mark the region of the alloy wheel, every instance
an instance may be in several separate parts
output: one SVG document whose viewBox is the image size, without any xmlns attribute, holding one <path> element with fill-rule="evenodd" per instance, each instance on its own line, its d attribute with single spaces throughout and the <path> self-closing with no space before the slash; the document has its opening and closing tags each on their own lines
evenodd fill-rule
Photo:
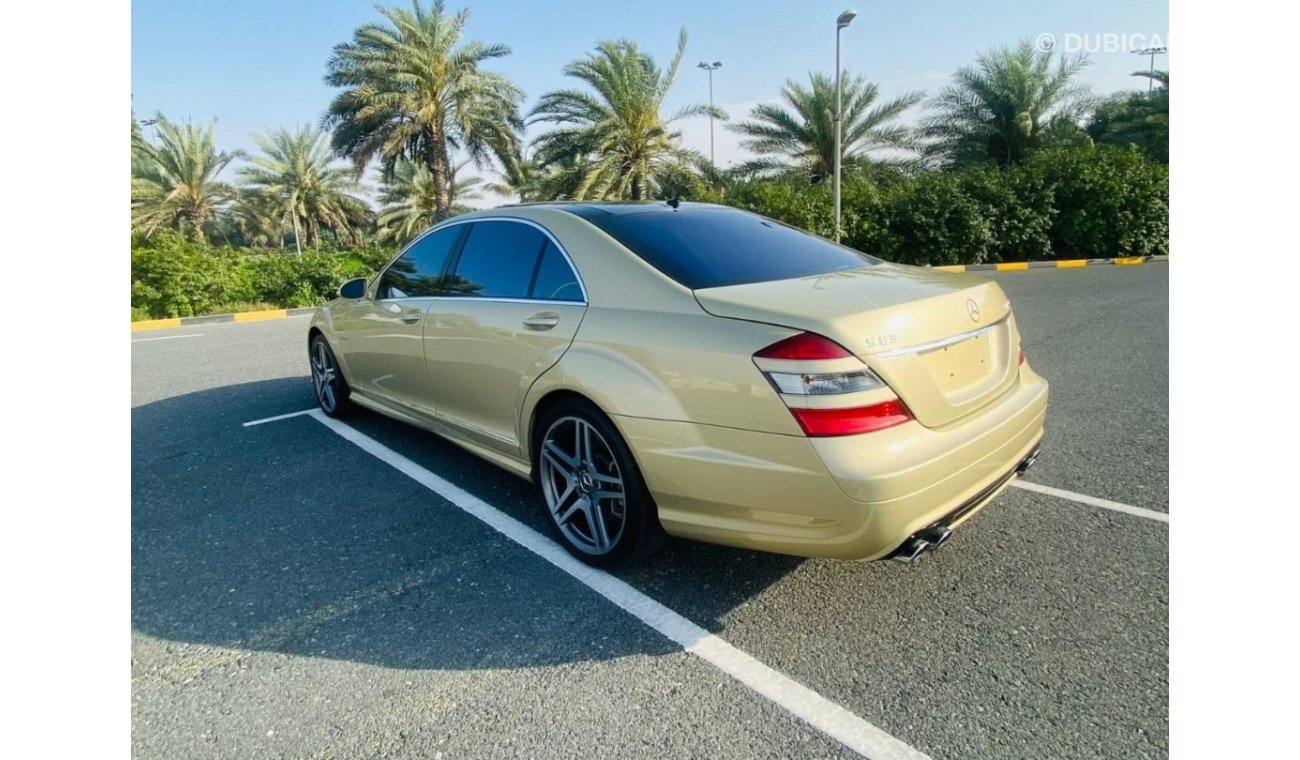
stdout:
<svg viewBox="0 0 1300 760">
<path fill-rule="evenodd" d="M 324 340 L 317 340 L 314 344 L 311 360 L 311 366 L 313 386 L 321 408 L 328 413 L 335 411 L 337 404 L 337 371 L 334 365 L 333 358 Z"/>
<path fill-rule="evenodd" d="M 621 540 L 627 521 L 627 501 L 623 478 L 609 444 L 597 429 L 585 420 L 574 416 L 566 416 L 555 421 L 546 432 L 541 442 L 540 461 L 541 483 L 547 506 L 558 529 L 570 544 L 583 553 L 597 556 L 609 553 Z"/>
</svg>

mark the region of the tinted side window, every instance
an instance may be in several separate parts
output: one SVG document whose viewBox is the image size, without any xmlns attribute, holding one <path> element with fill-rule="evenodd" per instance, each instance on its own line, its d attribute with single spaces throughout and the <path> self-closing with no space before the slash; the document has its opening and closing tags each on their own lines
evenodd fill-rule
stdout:
<svg viewBox="0 0 1300 760">
<path fill-rule="evenodd" d="M 455 274 L 448 283 L 447 295 L 456 295 L 505 298 L 527 298 L 535 267 L 543 246 L 548 241 L 541 231 L 526 224 L 494 221 L 474 223 L 469 232 L 457 265 Z"/>
<path fill-rule="evenodd" d="M 582 301 L 582 292 L 575 274 L 563 255 L 549 239 L 545 245 L 531 292 L 531 297 L 537 299 L 563 301 Z"/>
<path fill-rule="evenodd" d="M 670 277 L 691 289 L 787 279 L 866 267 L 879 263 L 877 259 L 758 215 L 733 209 L 716 207 L 684 208 L 677 212 L 653 211 L 603 217 L 591 221 L 636 254 Z"/>
<path fill-rule="evenodd" d="M 428 235 L 419 240 L 386 270 L 377 290 L 377 297 L 381 299 L 432 296 L 440 295 L 443 287 L 443 272 L 449 257 L 458 239 L 464 232 L 464 225 L 457 225 Z"/>
</svg>

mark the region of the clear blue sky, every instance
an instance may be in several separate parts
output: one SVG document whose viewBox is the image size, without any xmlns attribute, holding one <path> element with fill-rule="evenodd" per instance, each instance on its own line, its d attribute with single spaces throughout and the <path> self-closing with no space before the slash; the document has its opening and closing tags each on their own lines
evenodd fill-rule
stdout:
<svg viewBox="0 0 1300 760">
<path fill-rule="evenodd" d="M 490 65 L 520 83 L 531 105 L 541 93 L 564 85 L 563 65 L 588 51 L 598 39 L 631 37 L 663 62 L 671 55 L 679 28 L 689 28 L 687 57 L 667 107 L 707 99 L 707 74 L 693 66 L 701 60 L 721 60 L 725 66 L 714 74 L 715 100 L 737 118 L 753 103 L 773 100 L 786 78 L 805 78 L 808 71 L 834 69 L 834 18 L 847 6 L 861 14 L 843 36 L 843 65 L 879 83 L 886 96 L 913 89 L 935 92 L 958 66 L 971 62 L 979 51 L 1047 33 L 1057 36 L 1058 49 L 1070 42 L 1101 49 L 1101 34 L 1142 35 L 1168 45 L 1168 3 L 1164 0 L 1013 0 L 901 2 L 845 0 L 769 3 L 741 0 L 607 0 L 603 2 L 494 0 L 452 1 L 448 9 L 471 8 L 468 36 L 509 45 L 514 54 Z M 221 147 L 252 149 L 249 133 L 271 127 L 318 122 L 333 92 L 321 80 L 333 44 L 349 39 L 355 26 L 377 18 L 373 3 L 362 0 L 135 0 L 132 5 L 132 106 L 141 119 L 159 110 L 172 119 L 217 120 Z M 1128 75 L 1149 61 L 1130 52 L 1093 52 L 1084 76 L 1101 94 L 1142 85 Z M 708 151 L 708 119 L 682 124 L 687 144 Z M 719 127 L 717 132 L 719 164 L 741 156 L 734 139 Z M 1168 58 L 1157 58 L 1158 68 L 1169 68 Z"/>
</svg>

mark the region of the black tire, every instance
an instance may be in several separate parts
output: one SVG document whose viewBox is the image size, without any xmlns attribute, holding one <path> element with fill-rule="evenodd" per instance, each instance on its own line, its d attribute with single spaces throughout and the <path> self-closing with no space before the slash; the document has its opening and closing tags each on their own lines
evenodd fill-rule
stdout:
<svg viewBox="0 0 1300 760">
<path fill-rule="evenodd" d="M 663 548 L 668 538 L 659 521 L 656 507 L 629 447 L 611 421 L 593 404 L 583 399 L 569 397 L 551 406 L 538 422 L 533 443 L 535 473 L 542 505 L 553 534 L 572 555 L 590 565 L 605 568 L 621 567 L 647 560 Z M 601 440 L 592 437 L 588 446 L 588 462 L 582 462 L 576 440 L 582 427 L 576 420 L 584 424 Z M 621 498 L 599 495 L 617 490 L 611 481 L 616 477 L 621 481 Z M 570 500 L 558 499 L 562 491 L 566 493 L 569 483 L 576 489 Z M 600 530 L 589 518 L 593 500 Z M 609 547 L 602 549 L 600 538 L 606 538 Z M 562 525 L 560 513 L 569 513 L 568 518 Z M 547 448 L 548 438 L 554 446 Z M 579 504 L 585 498 L 586 508 Z"/>
<path fill-rule="evenodd" d="M 317 332 L 309 342 L 309 365 L 311 372 L 312 386 L 318 405 L 326 415 L 335 418 L 341 418 L 350 414 L 356 407 L 350 399 L 350 389 L 344 377 L 338 361 L 324 336 Z"/>
</svg>

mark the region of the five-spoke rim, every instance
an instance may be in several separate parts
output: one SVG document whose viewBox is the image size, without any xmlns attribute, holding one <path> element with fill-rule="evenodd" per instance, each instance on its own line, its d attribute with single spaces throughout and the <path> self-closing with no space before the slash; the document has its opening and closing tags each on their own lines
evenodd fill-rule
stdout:
<svg viewBox="0 0 1300 760">
<path fill-rule="evenodd" d="M 549 427 L 542 440 L 540 455 L 540 475 L 547 506 L 561 533 L 580 551 L 593 555 L 605 555 L 619 542 L 625 528 L 627 511 L 624 483 L 610 446 L 603 437 L 588 421 L 568 415 L 557 420 Z"/>
<path fill-rule="evenodd" d="M 323 340 L 317 340 L 312 353 L 311 364 L 313 385 L 320 405 L 325 412 L 332 412 L 336 407 L 336 392 L 335 388 L 337 374 L 329 352 Z"/>
</svg>

